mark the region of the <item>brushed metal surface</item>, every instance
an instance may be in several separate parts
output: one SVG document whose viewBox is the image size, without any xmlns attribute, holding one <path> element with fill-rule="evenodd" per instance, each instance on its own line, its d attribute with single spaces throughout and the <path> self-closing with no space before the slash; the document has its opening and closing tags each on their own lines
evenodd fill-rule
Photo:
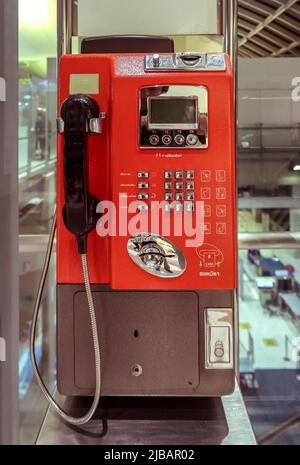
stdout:
<svg viewBox="0 0 300 465">
<path fill-rule="evenodd" d="M 234 392 L 231 396 L 225 396 L 221 399 L 226 416 L 229 433 L 222 443 L 224 445 L 257 445 L 256 437 L 252 428 L 250 421 L 238 383 L 236 381 L 236 388 Z"/>
<path fill-rule="evenodd" d="M 38 445 L 149 445 L 202 445 L 206 444 L 219 445 L 256 445 L 256 441 L 237 382 L 234 394 L 221 398 L 207 398 L 189 399 L 185 398 L 173 399 L 135 399 L 103 399 L 98 413 L 95 419 L 82 431 L 71 428 L 65 424 L 64 425 L 49 408 L 37 440 Z M 75 415 L 79 416 L 88 404 L 86 399 L 73 399 L 65 402 L 65 407 Z M 106 418 L 103 425 L 101 418 Z M 62 400 L 57 395 L 57 400 Z"/>
<path fill-rule="evenodd" d="M 182 52 L 167 56 L 165 55 L 160 56 L 156 54 L 152 55 L 147 55 L 145 58 L 145 71 L 186 71 L 225 71 L 227 67 L 225 56 L 224 54 L 217 54 L 193 52 Z M 191 60 L 194 56 L 195 60 Z"/>
</svg>

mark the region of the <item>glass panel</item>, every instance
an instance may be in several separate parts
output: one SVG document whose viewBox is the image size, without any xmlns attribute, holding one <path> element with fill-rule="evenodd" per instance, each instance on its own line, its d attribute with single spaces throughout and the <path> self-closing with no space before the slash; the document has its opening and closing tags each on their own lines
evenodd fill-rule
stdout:
<svg viewBox="0 0 300 465">
<path fill-rule="evenodd" d="M 238 222 L 240 232 L 254 233 L 256 240 L 259 233 L 300 232 L 300 161 L 299 157 L 300 143 L 299 106 L 293 101 L 291 85 L 296 67 L 296 59 L 267 59 L 240 59 L 239 92 L 238 168 L 239 205 Z M 258 438 L 299 412 L 300 404 L 299 390 L 300 382 L 300 257 L 299 250 L 288 250 L 284 247 L 277 250 L 239 250 L 240 286 L 239 294 L 240 314 L 241 386 L 252 423 Z M 291 444 L 299 442 L 299 427 L 287 430 L 268 443 Z"/>
<path fill-rule="evenodd" d="M 258 126 L 253 124 L 248 126 L 240 126 L 238 132 L 238 146 L 240 150 L 255 149 L 263 150 L 265 151 L 269 149 L 280 148 L 285 149 L 300 148 L 300 124 L 293 127 L 275 126 Z"/>
<path fill-rule="evenodd" d="M 240 322 L 241 385 L 251 421 L 258 436 L 270 431 L 273 427 L 286 420 L 298 412 L 300 407 L 299 385 L 300 379 L 300 255 L 299 250 L 250 250 L 240 252 Z M 293 435 L 288 429 L 280 438 L 280 444 L 291 443 Z"/>
<path fill-rule="evenodd" d="M 20 385 L 20 439 L 22 443 L 31 444 L 35 442 L 47 405 L 36 383 L 31 366 L 29 350 L 29 338 L 34 300 L 36 295 L 45 253 L 46 240 L 41 243 L 41 235 L 48 234 L 54 210 L 55 196 L 56 146 L 56 116 L 57 78 L 56 74 L 57 60 L 57 23 L 56 0 L 19 0 L 19 41 L 20 45 L 19 58 L 19 207 L 20 249 L 19 263 L 20 275 L 20 361 L 19 365 Z M 37 357 L 40 363 L 40 369 L 47 383 L 53 386 L 55 343 L 53 310 L 55 306 L 55 259 L 53 261 L 45 289 L 37 335 Z"/>
</svg>

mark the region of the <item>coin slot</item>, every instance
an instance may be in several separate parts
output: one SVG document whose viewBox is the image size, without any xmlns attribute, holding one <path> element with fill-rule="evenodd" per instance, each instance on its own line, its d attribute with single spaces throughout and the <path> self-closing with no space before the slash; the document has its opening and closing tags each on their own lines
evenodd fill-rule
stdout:
<svg viewBox="0 0 300 465">
<path fill-rule="evenodd" d="M 188 54 L 186 55 L 182 55 L 181 58 L 182 61 L 185 65 L 190 66 L 194 66 L 198 64 L 201 59 L 201 56 L 194 54 Z"/>
</svg>

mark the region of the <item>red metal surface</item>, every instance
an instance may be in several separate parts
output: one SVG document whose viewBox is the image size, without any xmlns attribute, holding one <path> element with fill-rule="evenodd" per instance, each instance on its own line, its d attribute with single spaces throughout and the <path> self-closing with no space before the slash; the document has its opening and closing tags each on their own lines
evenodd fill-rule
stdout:
<svg viewBox="0 0 300 465">
<path fill-rule="evenodd" d="M 169 237 L 183 252 L 187 260 L 187 270 L 181 277 L 174 279 L 162 279 L 146 273 L 134 264 L 127 253 L 127 242 L 130 236 L 122 237 L 100 238 L 95 231 L 89 235 L 88 248 L 88 259 L 92 283 L 107 283 L 114 289 L 162 289 L 166 290 L 199 289 L 236 289 L 236 190 L 235 167 L 235 120 L 233 102 L 233 81 L 229 57 L 227 71 L 216 71 L 144 73 L 143 68 L 144 58 L 140 55 L 119 57 L 115 55 L 78 55 L 62 57 L 60 67 L 59 107 L 69 95 L 70 74 L 95 73 L 100 75 L 100 94 L 91 96 L 99 103 L 101 111 L 107 112 L 104 134 L 89 137 L 89 191 L 101 200 L 113 200 L 118 208 L 120 193 L 127 194 L 132 199 L 137 195 L 138 171 L 151 172 L 149 193 L 157 200 L 164 201 L 164 170 L 195 170 L 195 200 L 202 200 L 203 188 L 210 189 L 210 198 L 203 201 L 212 214 L 204 219 L 210 230 L 206 233 L 203 246 L 199 248 L 186 248 L 186 237 Z M 208 149 L 139 149 L 139 91 L 141 87 L 159 85 L 202 85 L 208 88 L 209 144 Z M 81 261 L 77 251 L 76 240 L 65 228 L 61 214 L 64 203 L 63 184 L 63 135 L 58 135 L 57 203 L 58 209 L 57 264 L 57 283 L 82 283 Z M 217 189 L 225 190 L 227 198 L 217 199 Z M 210 172 L 210 180 L 203 181 L 203 171 Z M 226 207 L 225 217 L 218 216 L 220 207 Z M 178 157 L 170 158 L 175 153 Z M 214 262 L 222 262 L 217 266 Z"/>
</svg>

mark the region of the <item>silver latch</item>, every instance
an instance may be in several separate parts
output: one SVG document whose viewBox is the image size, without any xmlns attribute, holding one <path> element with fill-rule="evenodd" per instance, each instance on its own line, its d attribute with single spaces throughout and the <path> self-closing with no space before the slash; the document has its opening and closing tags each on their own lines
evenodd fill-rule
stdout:
<svg viewBox="0 0 300 465">
<path fill-rule="evenodd" d="M 214 309 L 207 309 L 206 312 L 205 334 L 206 340 L 206 369 L 233 369 L 234 365 L 233 342 L 233 310 L 230 308 L 216 308 Z"/>
<path fill-rule="evenodd" d="M 57 132 L 60 134 L 64 133 L 64 120 L 60 117 L 56 119 L 57 127 Z"/>
<path fill-rule="evenodd" d="M 97 134 L 102 134 L 104 129 L 103 127 L 104 125 L 103 123 L 107 116 L 105 112 L 101 112 L 99 115 L 99 118 L 94 118 L 90 119 L 89 124 L 89 128 L 90 132 Z"/>
<path fill-rule="evenodd" d="M 87 132 L 90 132 L 96 134 L 102 134 L 104 131 L 104 119 L 105 121 L 107 115 L 104 111 L 99 114 L 99 118 L 92 118 L 88 121 L 86 129 Z M 56 119 L 57 123 L 57 132 L 62 135 L 65 131 L 65 125 L 64 120 L 60 117 Z"/>
</svg>

